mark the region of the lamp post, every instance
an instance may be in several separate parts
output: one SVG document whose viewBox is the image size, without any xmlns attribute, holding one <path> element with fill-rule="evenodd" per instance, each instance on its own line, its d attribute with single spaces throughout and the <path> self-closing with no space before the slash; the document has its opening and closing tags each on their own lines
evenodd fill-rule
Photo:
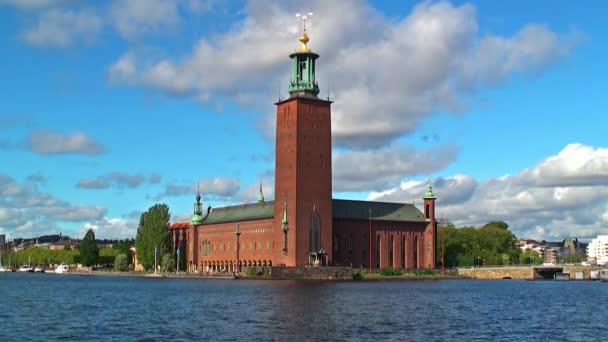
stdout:
<svg viewBox="0 0 608 342">
<path fill-rule="evenodd" d="M 444 237 L 445 233 L 445 224 L 443 224 L 442 227 L 442 233 L 441 238 L 442 246 L 441 250 L 442 256 L 442 277 L 444 277 L 446 276 L 445 271 L 445 241 Z"/>
<path fill-rule="evenodd" d="M 372 255 L 373 254 L 372 249 L 372 210 L 373 209 L 369 208 L 369 266 L 370 274 L 374 273 L 373 272 L 373 268 L 372 263 L 373 262 Z"/>
<path fill-rule="evenodd" d="M 240 225 L 237 223 L 235 231 L 236 241 L 236 273 L 240 273 L 240 254 L 239 256 L 240 250 L 240 241 L 239 243 L 241 233 L 240 230 Z"/>
</svg>

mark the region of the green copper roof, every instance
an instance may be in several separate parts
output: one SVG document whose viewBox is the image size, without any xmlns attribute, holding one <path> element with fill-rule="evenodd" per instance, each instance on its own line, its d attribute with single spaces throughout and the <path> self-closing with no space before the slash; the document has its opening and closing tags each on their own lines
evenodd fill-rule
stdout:
<svg viewBox="0 0 608 342">
<path fill-rule="evenodd" d="M 264 202 L 264 197 L 262 189 L 262 183 L 260 180 L 260 185 L 258 198 L 258 202 L 260 203 Z"/>
<path fill-rule="evenodd" d="M 201 225 L 203 223 L 204 217 L 200 215 L 196 215 L 196 214 L 192 216 L 191 223 L 193 225 Z"/>
<path fill-rule="evenodd" d="M 375 221 L 379 220 L 384 221 L 396 221 L 419 222 L 425 222 L 424 215 L 412 204 L 381 202 L 365 201 L 347 200 L 333 199 L 333 219 L 344 219 L 369 220 L 369 209 L 372 208 L 372 219 Z"/>
<path fill-rule="evenodd" d="M 426 199 L 434 199 L 436 198 L 433 192 L 432 187 L 430 180 L 429 179 L 427 190 L 424 197 Z"/>
<path fill-rule="evenodd" d="M 252 220 L 265 219 L 274 217 L 274 201 L 267 202 L 246 204 L 235 206 L 213 208 L 205 220 L 204 220 L 203 224 L 210 224 L 241 221 Z"/>
<path fill-rule="evenodd" d="M 333 219 L 369 220 L 369 208 L 372 208 L 372 219 L 375 221 L 393 221 L 416 222 L 425 222 L 424 215 L 412 204 L 364 201 L 333 199 Z M 253 203 L 235 206 L 216 208 L 213 209 L 206 218 L 202 217 L 203 221 L 201 225 L 252 220 L 267 219 L 274 217 L 274 200 L 262 203 Z M 282 220 L 286 220 L 285 216 Z"/>
</svg>

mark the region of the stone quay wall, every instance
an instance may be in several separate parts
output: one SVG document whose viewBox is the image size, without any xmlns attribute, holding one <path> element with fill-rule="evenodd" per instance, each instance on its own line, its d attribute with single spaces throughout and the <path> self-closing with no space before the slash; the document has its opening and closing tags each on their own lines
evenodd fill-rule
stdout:
<svg viewBox="0 0 608 342">
<path fill-rule="evenodd" d="M 458 277 L 477 279 L 501 279 L 505 278 L 518 279 L 534 279 L 534 269 L 531 267 L 498 267 L 496 268 L 459 268 L 457 271 Z"/>
</svg>

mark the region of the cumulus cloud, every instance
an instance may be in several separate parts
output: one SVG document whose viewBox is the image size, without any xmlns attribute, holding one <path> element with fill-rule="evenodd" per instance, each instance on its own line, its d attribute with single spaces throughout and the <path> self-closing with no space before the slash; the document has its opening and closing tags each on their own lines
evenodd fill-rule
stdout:
<svg viewBox="0 0 608 342">
<path fill-rule="evenodd" d="M 571 143 L 556 155 L 547 158 L 539 163 L 516 174 L 479 181 L 470 176 L 460 175 L 434 180 L 434 189 L 437 196 L 437 215 L 448 219 L 459 225 L 479 225 L 492 220 L 502 220 L 507 221 L 519 238 L 559 239 L 569 236 L 574 236 L 585 239 L 608 233 L 608 223 L 605 218 L 608 211 L 608 149 Z M 426 182 L 404 182 L 396 188 L 370 194 L 370 199 L 406 202 L 423 198 Z"/>
<path fill-rule="evenodd" d="M 355 191 L 378 190 L 397 185 L 404 177 L 430 173 L 442 169 L 456 159 L 458 152 L 458 147 L 451 145 L 446 145 L 426 150 L 419 150 L 403 145 L 398 145 L 377 150 L 349 151 L 344 153 L 334 152 L 332 160 L 333 180 L 333 191 Z"/>
<path fill-rule="evenodd" d="M 240 180 L 226 177 L 215 177 L 213 178 L 201 179 L 198 183 L 190 185 L 171 184 L 167 184 L 164 191 L 153 198 L 156 200 L 167 197 L 190 195 L 195 194 L 200 186 L 200 191 L 203 196 L 208 196 L 214 198 L 225 199 L 230 198 L 236 194 L 240 187 Z"/>
<path fill-rule="evenodd" d="M 162 177 L 156 173 L 152 173 L 149 177 L 141 173 L 135 174 L 131 174 L 115 171 L 99 177 L 95 179 L 82 179 L 77 182 L 76 187 L 80 188 L 95 189 L 105 189 L 113 186 L 119 188 L 136 188 L 146 182 L 150 184 L 158 184 Z"/>
<path fill-rule="evenodd" d="M 17 233 L 32 236 L 55 231 L 58 222 L 81 222 L 97 220 L 103 218 L 107 211 L 106 207 L 91 205 L 75 204 L 57 198 L 39 190 L 40 181 L 30 179 L 20 183 L 8 175 L 0 174 L 0 229 L 13 235 Z"/>
<path fill-rule="evenodd" d="M 23 40 L 27 43 L 34 46 L 48 46 L 65 48 L 70 46 L 79 41 L 91 42 L 94 38 L 103 28 L 103 20 L 93 10 L 87 9 L 77 10 L 54 9 L 43 12 L 39 16 L 37 22 L 33 25 L 26 28 L 22 35 Z"/>
<path fill-rule="evenodd" d="M 111 17 L 118 32 L 126 38 L 134 38 L 140 35 L 148 33 L 174 29 L 180 24 L 180 17 L 178 7 L 179 2 L 171 0 L 118 0 L 112 6 L 110 10 Z"/>
<path fill-rule="evenodd" d="M 365 148 L 385 146 L 402 135 L 412 133 L 421 121 L 440 109 L 459 112 L 468 107 L 470 96 L 481 87 L 496 85 L 514 73 L 536 74 L 566 56 L 576 42 L 571 33 L 559 34 L 540 24 L 532 23 L 524 26 L 512 36 L 479 35 L 475 8 L 469 4 L 456 6 L 446 2 L 422 2 L 407 16 L 396 20 L 388 18 L 364 2 L 318 1 L 311 5 L 319 15 L 310 20 L 309 31 L 312 49 L 322 55 L 316 70 L 322 87 L 330 85 L 334 102 L 332 119 L 334 143 L 340 146 Z M 190 53 L 174 58 L 158 58 L 129 51 L 108 68 L 111 80 L 155 88 L 173 95 L 192 96 L 203 101 L 222 99 L 253 102 L 258 95 L 266 97 L 289 78 L 289 64 L 286 54 L 294 47 L 300 30 L 293 18 L 292 10 L 288 4 L 264 1 L 254 1 L 247 4 L 244 18 L 226 33 L 199 39 Z M 256 59 L 245 58 L 252 50 L 263 51 Z M 266 126 L 271 136 L 273 132 L 271 123 Z M 264 107 L 263 111 L 272 112 L 270 108 Z"/>
<path fill-rule="evenodd" d="M 57 6 L 64 4 L 67 0 L 3 0 L 0 4 L 5 4 L 13 6 L 23 10 L 37 10 L 44 9 Z"/>
<path fill-rule="evenodd" d="M 134 219 L 112 218 L 103 217 L 103 218 L 83 224 L 81 228 L 81 235 L 83 236 L 90 228 L 94 231 L 97 239 L 130 239 L 135 238 L 139 221 Z"/>
<path fill-rule="evenodd" d="M 83 132 L 77 132 L 69 134 L 64 134 L 52 131 L 38 131 L 32 133 L 27 137 L 26 144 L 27 148 L 31 151 L 38 154 L 74 154 L 97 155 L 104 152 L 104 147 Z"/>
</svg>

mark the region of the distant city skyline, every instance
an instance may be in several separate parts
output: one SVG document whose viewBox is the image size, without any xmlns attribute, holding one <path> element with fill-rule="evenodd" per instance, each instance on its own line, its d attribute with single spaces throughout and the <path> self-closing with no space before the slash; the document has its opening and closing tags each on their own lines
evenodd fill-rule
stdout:
<svg viewBox="0 0 608 342">
<path fill-rule="evenodd" d="M 89 2 L 8 0 L 0 2 L 0 51 L 3 55 L 0 112 L 0 233 L 10 238 L 62 233 L 79 239 L 91 227 L 100 239 L 134 238 L 140 213 L 158 201 L 170 205 L 173 221 L 190 217 L 198 183 L 205 202 L 215 206 L 256 201 L 260 178 L 267 201 L 274 197 L 274 101 L 287 95 L 290 51 L 295 50 L 300 26 L 294 13 L 311 10 L 316 14 L 307 24 L 311 48 L 321 55 L 317 73 L 322 97 L 330 96 L 333 104 L 333 197 L 421 204 L 426 182 L 430 177 L 437 197 L 437 216 L 462 226 L 504 219 L 517 237 L 556 241 L 570 236 L 585 240 L 608 234 L 608 148 L 605 137 L 607 99 L 604 95 L 608 38 L 602 15 L 607 6 L 599 0 L 582 5 L 566 1 L 454 2 L 311 1 L 304 10 L 298 2 L 128 1 Z"/>
</svg>

